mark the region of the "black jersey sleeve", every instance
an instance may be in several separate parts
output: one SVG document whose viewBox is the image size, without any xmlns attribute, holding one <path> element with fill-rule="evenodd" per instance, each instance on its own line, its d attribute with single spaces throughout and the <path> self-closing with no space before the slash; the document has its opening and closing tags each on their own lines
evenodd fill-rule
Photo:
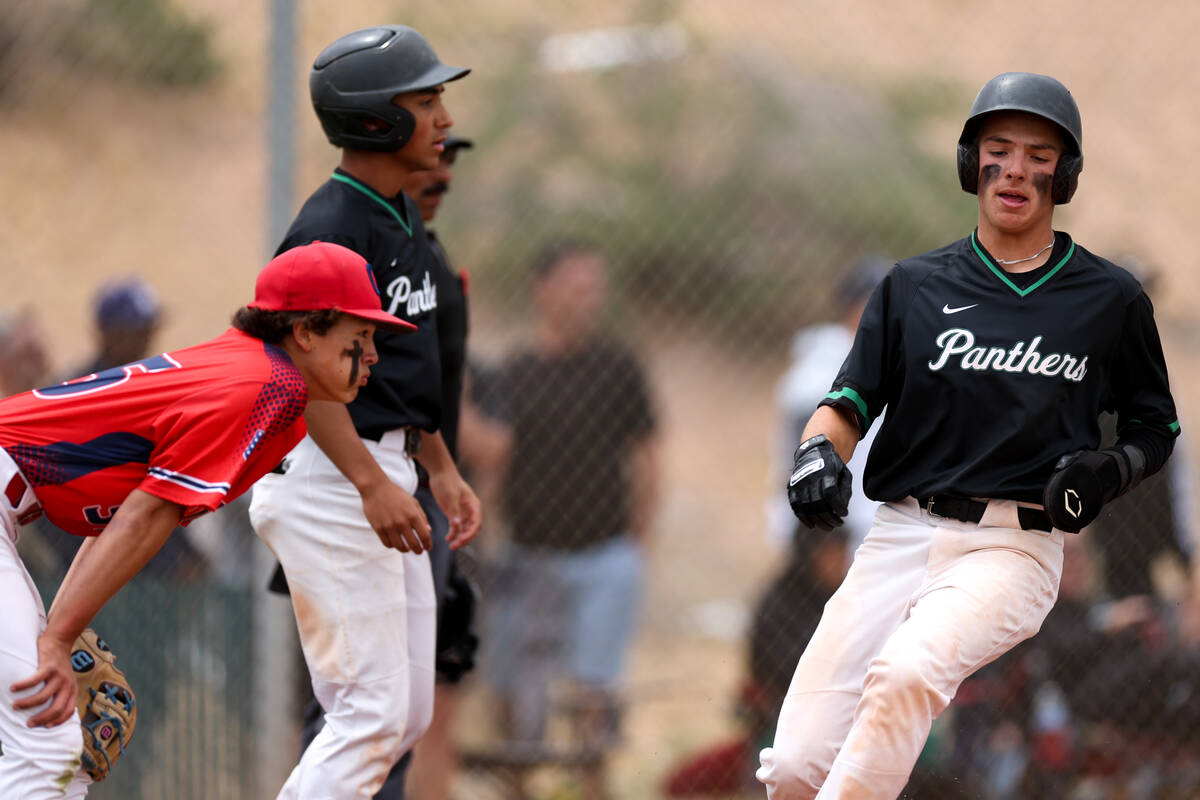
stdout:
<svg viewBox="0 0 1200 800">
<path fill-rule="evenodd" d="M 899 358 L 902 315 L 911 291 L 911 283 L 900 267 L 894 267 L 873 291 L 862 314 L 853 344 L 829 392 L 819 404 L 841 407 L 853 413 L 858 422 L 860 439 L 866 435 L 872 423 L 883 411 L 890 395 L 903 379 L 903 361 Z"/>
<path fill-rule="evenodd" d="M 1170 390 L 1167 370 L 1151 302 L 1144 292 L 1139 291 L 1127 306 L 1119 346 L 1114 358 L 1111 382 L 1111 395 L 1118 418 L 1118 444 L 1135 444 L 1146 456 L 1146 475 L 1151 474 L 1161 468 L 1170 454 L 1180 429 L 1175 406 Z"/>
</svg>

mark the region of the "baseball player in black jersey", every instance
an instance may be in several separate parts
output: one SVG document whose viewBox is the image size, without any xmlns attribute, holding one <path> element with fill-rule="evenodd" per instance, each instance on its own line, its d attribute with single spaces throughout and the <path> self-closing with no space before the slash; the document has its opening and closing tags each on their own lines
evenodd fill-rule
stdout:
<svg viewBox="0 0 1200 800">
<path fill-rule="evenodd" d="M 773 746 L 762 751 L 758 775 L 772 798 L 896 798 L 903 789 L 935 719 L 968 675 L 1037 632 L 1057 596 L 1065 534 L 1081 531 L 1108 502 L 1163 466 L 1179 429 L 1151 304 L 1134 277 L 1052 229 L 1054 207 L 1071 200 L 1083 162 L 1079 111 L 1069 91 L 1053 77 L 1007 72 L 987 82 L 976 99 L 959 140 L 958 165 L 962 188 L 978 196 L 978 228 L 963 240 L 896 264 L 871 297 L 842 370 L 806 427 L 789 482 L 789 501 L 802 524 L 836 526 L 845 513 L 850 481 L 844 464 L 874 420 L 884 415 L 863 472 L 865 494 L 882 504 L 845 580 L 828 604 L 783 703 Z M 1099 451 L 1101 411 L 1117 413 L 1120 435 L 1113 447 Z"/>
<path fill-rule="evenodd" d="M 419 468 L 419 487 L 416 496 L 430 523 L 433 535 L 430 551 L 438 608 L 435 703 L 432 723 L 416 747 L 392 771 L 374 800 L 400 800 L 404 797 L 406 765 L 413 764 L 406 783 L 419 800 L 443 800 L 450 796 L 450 785 L 457 767 L 456 745 L 452 738 L 452 727 L 458 699 L 457 685 L 473 666 L 477 639 L 472 631 L 475 588 L 460 570 L 444 536 L 448 523 L 429 488 L 427 472 Z M 457 460 L 457 446 L 466 362 L 468 323 L 467 272 L 454 269 L 444 247 L 432 229 L 426 227 L 431 269 L 438 296 L 437 326 L 441 376 L 442 413 L 441 432 L 449 453 Z M 402 185 L 405 193 L 415 201 L 425 225 L 432 223 L 450 186 L 459 151 L 473 147 L 473 141 L 450 134 L 447 138 L 436 169 L 411 173 Z"/>
<path fill-rule="evenodd" d="M 343 149 L 340 167 L 306 201 L 278 249 L 282 251 L 316 240 L 339 243 L 363 255 L 371 266 L 384 309 L 418 326 L 408 337 L 377 334 L 374 346 L 389 363 L 378 369 L 352 406 L 315 402 L 306 413 L 309 435 L 289 454 L 280 470 L 257 483 L 249 514 L 256 531 L 279 558 L 287 580 L 315 696 L 325 713 L 325 722 L 285 784 L 279 799 L 373 797 L 394 764 L 429 726 L 433 705 L 436 609 L 429 557 L 430 524 L 414 496 L 418 484 L 416 460 L 428 471 L 430 489 L 449 520 L 447 539 L 453 549 L 469 542 L 480 526 L 480 503 L 460 475 L 441 435 L 442 400 L 437 321 L 438 295 L 429 261 L 428 242 L 418 208 L 401 190 L 410 173 L 437 168 L 453 120 L 441 101 L 445 83 L 462 78 L 469 70 L 444 65 L 426 40 L 412 28 L 390 25 L 359 30 L 335 41 L 317 56 L 309 77 L 313 106 L 331 143 Z"/>
<path fill-rule="evenodd" d="M 417 785 L 420 797 L 446 797 L 456 764 L 450 726 L 457 698 L 453 688 L 473 666 L 477 640 L 472 627 L 476 590 L 473 584 L 459 571 L 445 536 L 450 524 L 430 490 L 428 473 L 418 466 L 418 487 L 415 496 L 430 525 L 430 555 L 437 605 L 436 689 L 433 720 L 418 748 L 423 755 L 408 778 L 415 751 L 411 750 L 395 764 L 373 800 L 399 800 L 405 796 L 406 782 Z M 426 228 L 430 269 L 437 292 L 437 330 L 442 382 L 441 435 L 451 456 L 457 459 L 456 445 L 466 358 L 467 317 L 466 274 L 455 271 L 433 230 Z M 449 186 L 458 151 L 474 147 L 470 140 L 451 135 L 446 138 L 437 169 L 412 172 L 403 180 L 402 189 L 416 203 L 423 223 L 431 223 Z M 304 710 L 300 749 L 304 751 L 324 726 L 324 712 L 314 698 Z M 277 564 L 269 585 L 269 590 L 286 595 L 290 592 L 281 565 Z"/>
</svg>

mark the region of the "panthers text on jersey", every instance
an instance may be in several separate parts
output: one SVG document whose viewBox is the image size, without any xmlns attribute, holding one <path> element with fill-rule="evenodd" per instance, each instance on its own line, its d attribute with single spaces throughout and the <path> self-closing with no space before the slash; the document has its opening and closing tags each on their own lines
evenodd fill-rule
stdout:
<svg viewBox="0 0 1200 800">
<path fill-rule="evenodd" d="M 897 263 L 868 301 L 853 347 L 823 404 L 839 405 L 854 413 L 863 432 L 887 409 L 864 470 L 864 490 L 873 500 L 893 501 L 942 493 L 1041 502 L 1042 490 L 1060 456 L 1081 449 L 1095 449 L 1100 443 L 1099 413 L 1116 411 L 1123 431 L 1146 437 L 1152 461 L 1170 452 L 1170 442 L 1179 428 L 1151 303 L 1132 274 L 1085 250 L 1060 231 L 1050 260 L 1038 270 L 1019 274 L 1002 272 L 973 235 L 940 249 Z"/>
</svg>

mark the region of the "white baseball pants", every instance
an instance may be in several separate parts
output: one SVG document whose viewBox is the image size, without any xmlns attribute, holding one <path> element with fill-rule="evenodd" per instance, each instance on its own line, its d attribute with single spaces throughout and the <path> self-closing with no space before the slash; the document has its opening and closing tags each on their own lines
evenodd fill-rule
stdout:
<svg viewBox="0 0 1200 800">
<path fill-rule="evenodd" d="M 55 727 L 28 728 L 27 721 L 45 706 L 18 712 L 11 707 L 16 697 L 8 688 L 12 683 L 30 676 L 38 667 L 37 638 L 46 627 L 46 614 L 41 598 L 16 549 L 18 517 L 37 502 L 34 494 L 25 486 L 14 461 L 0 448 L 0 567 L 0 691 L 0 744 L 4 752 L 0 759 L 0 799 L 9 800 L 75 800 L 86 796 L 90 778 L 79 770 L 83 741 L 78 715 Z"/>
<path fill-rule="evenodd" d="M 433 708 L 436 605 L 429 557 L 386 549 L 365 519 L 360 494 L 308 436 L 287 456 L 287 474 L 268 474 L 255 485 L 249 515 L 257 534 L 281 561 L 289 586 L 302 646 L 316 698 L 325 712 L 325 725 L 306 750 L 278 795 L 279 800 L 336 800 L 373 797 L 396 761 L 417 741 L 430 724 Z M 386 434 L 380 442 L 363 441 L 388 476 L 408 492 L 416 492 L 417 478 L 413 461 L 405 452 L 403 430 Z"/>
<path fill-rule="evenodd" d="M 903 789 L 928 736 L 933 719 L 947 707 L 964 678 L 1037 632 L 1056 599 L 1063 560 L 1063 533 L 1019 530 L 1015 501 L 991 501 L 979 525 L 932 516 L 912 500 L 880 506 L 870 532 L 841 587 L 829 601 L 817 629 L 800 660 L 781 711 L 773 747 L 762 750 L 758 776 L 771 800 L 895 800 Z"/>
</svg>

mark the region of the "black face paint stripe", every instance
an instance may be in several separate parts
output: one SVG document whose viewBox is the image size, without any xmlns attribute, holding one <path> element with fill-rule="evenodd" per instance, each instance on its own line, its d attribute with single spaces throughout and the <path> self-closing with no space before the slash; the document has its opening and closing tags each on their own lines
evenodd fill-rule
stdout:
<svg viewBox="0 0 1200 800">
<path fill-rule="evenodd" d="M 362 356 L 364 352 L 362 345 L 358 341 L 354 341 L 353 347 L 342 351 L 342 356 L 349 356 L 352 360 L 351 370 L 348 385 L 351 389 L 356 386 L 358 382 L 359 369 Z"/>
<path fill-rule="evenodd" d="M 1033 175 L 1033 184 L 1038 194 L 1044 197 L 1049 195 L 1053 176 L 1049 174 L 1041 173 Z"/>
<path fill-rule="evenodd" d="M 988 164 L 982 168 L 980 180 L 981 186 L 986 186 L 999 177 L 1001 167 L 997 164 Z"/>
</svg>

